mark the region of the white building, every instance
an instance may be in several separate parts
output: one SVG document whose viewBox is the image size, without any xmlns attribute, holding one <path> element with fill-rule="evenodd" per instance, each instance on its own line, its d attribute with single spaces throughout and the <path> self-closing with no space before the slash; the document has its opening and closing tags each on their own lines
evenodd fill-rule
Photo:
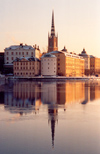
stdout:
<svg viewBox="0 0 100 154">
<path fill-rule="evenodd" d="M 30 57 L 33 56 L 37 58 L 40 58 L 40 53 L 39 46 L 38 48 L 35 44 L 35 47 L 34 47 L 27 45 L 19 44 L 21 45 L 17 45 L 11 46 L 9 47 L 4 49 L 4 62 L 5 66 L 9 65 L 13 65 L 12 61 L 13 62 L 16 58 L 26 57 Z"/>
<path fill-rule="evenodd" d="M 89 75 L 90 67 L 90 57 L 86 52 L 84 48 L 83 47 L 83 50 L 80 55 L 79 53 L 79 56 L 82 56 L 85 61 L 85 75 Z"/>
<path fill-rule="evenodd" d="M 56 76 L 57 72 L 57 59 L 55 55 L 52 55 L 49 53 L 46 54 L 41 57 L 41 75 L 45 75 L 43 76 L 47 75 L 48 76 L 49 75 Z"/>
</svg>

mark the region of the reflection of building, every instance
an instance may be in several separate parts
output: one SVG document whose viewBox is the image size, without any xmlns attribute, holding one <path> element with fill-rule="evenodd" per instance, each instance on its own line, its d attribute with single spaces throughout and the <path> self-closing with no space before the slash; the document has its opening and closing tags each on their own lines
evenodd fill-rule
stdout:
<svg viewBox="0 0 100 154">
<path fill-rule="evenodd" d="M 57 86 L 56 82 L 48 83 L 49 82 L 44 82 L 43 84 L 42 82 L 41 89 L 42 91 L 41 96 L 41 100 L 43 103 L 44 104 L 51 104 L 51 103 L 55 104 L 57 100 Z"/>
<path fill-rule="evenodd" d="M 58 50 L 58 36 L 55 35 L 55 31 L 54 20 L 54 12 L 52 12 L 52 22 L 51 29 L 51 33 L 50 37 L 48 33 L 48 52 L 49 52 L 53 51 Z"/>
<path fill-rule="evenodd" d="M 81 54 L 78 54 L 83 57 L 85 61 L 85 75 L 89 75 L 90 73 L 90 57 L 86 52 L 84 48 L 83 47 L 83 52 L 82 50 Z"/>
<path fill-rule="evenodd" d="M 84 96 L 85 96 L 83 101 L 80 103 L 84 104 L 88 103 L 90 100 L 90 84 L 87 82 L 85 82 L 84 85 Z"/>
<path fill-rule="evenodd" d="M 83 101 L 85 98 L 84 94 L 85 92 L 85 83 L 83 82 L 67 82 L 65 83 L 57 84 L 57 93 L 58 91 L 57 96 L 57 100 L 58 104 L 67 104 L 65 105 L 74 103 L 78 102 L 76 103 L 80 102 L 79 103 Z"/>
<path fill-rule="evenodd" d="M 41 57 L 41 75 L 56 75 L 57 73 L 57 65 L 56 62 L 57 64 L 57 59 L 55 55 L 52 55 L 48 53 L 44 55 Z"/>
<path fill-rule="evenodd" d="M 100 99 L 100 83 L 98 82 L 96 83 L 90 82 L 90 99 L 91 101 L 96 99 Z"/>
<path fill-rule="evenodd" d="M 40 60 L 38 58 L 32 57 L 28 58 L 25 57 L 21 58 L 16 58 L 13 63 L 13 68 L 14 76 L 23 77 L 32 77 L 36 75 L 39 75 L 40 73 Z"/>
<path fill-rule="evenodd" d="M 32 113 L 30 112 L 39 110 L 39 108 L 41 104 L 39 89 L 39 85 L 34 83 L 35 82 L 30 83 L 32 82 L 18 82 L 14 83 L 13 87 L 13 91 L 9 91 L 5 92 L 4 103 L 5 101 L 5 109 L 10 110 L 10 112 L 19 113 Z"/>
</svg>

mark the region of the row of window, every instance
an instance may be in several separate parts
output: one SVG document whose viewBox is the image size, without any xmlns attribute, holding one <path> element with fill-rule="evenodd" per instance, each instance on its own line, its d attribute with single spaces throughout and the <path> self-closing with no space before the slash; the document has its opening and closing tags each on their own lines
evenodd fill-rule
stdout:
<svg viewBox="0 0 100 154">
<path fill-rule="evenodd" d="M 28 73 L 27 72 L 25 73 L 20 72 L 22 73 L 16 73 L 15 71 L 14 75 L 34 75 L 34 72 L 30 73 L 32 72 Z"/>
<path fill-rule="evenodd" d="M 50 69 L 49 66 L 48 69 Z M 56 69 L 55 66 L 54 69 Z M 42 68 L 43 70 L 43 67 Z"/>
<path fill-rule="evenodd" d="M 31 70 L 29 69 L 34 69 L 34 67 L 29 67 L 31 68 L 25 67 L 19 67 L 21 68 L 17 67 L 14 67 L 15 70 L 29 70 L 27 69 Z M 37 67 L 37 69 L 38 69 L 38 68 Z"/>
<path fill-rule="evenodd" d="M 29 65 L 27 64 L 31 65 L 34 65 L 34 62 L 14 62 L 14 65 Z M 36 63 L 35 62 L 35 64 L 36 64 Z M 38 66 L 38 63 L 37 64 Z"/>
<path fill-rule="evenodd" d="M 51 58 L 49 59 L 42 59 L 42 61 L 55 61 L 55 59 Z"/>
<path fill-rule="evenodd" d="M 29 53 L 28 52 L 24 53 L 26 52 L 18 52 L 14 53 L 16 52 L 11 52 L 11 55 L 15 55 L 13 54 L 20 55 L 28 55 Z M 10 55 L 10 53 L 8 52 L 5 54 Z M 31 55 L 33 55 L 33 52 L 31 52 Z"/>
</svg>

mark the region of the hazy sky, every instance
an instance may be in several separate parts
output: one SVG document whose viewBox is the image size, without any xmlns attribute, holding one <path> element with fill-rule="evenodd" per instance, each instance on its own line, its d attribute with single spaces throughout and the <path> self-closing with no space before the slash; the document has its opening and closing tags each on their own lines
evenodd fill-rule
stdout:
<svg viewBox="0 0 100 154">
<path fill-rule="evenodd" d="M 45 51 L 48 45 L 48 33 L 51 29 L 51 25 L 52 9 L 54 9 L 55 25 L 55 29 L 58 34 L 58 46 L 60 51 L 65 45 L 69 52 L 75 51 L 73 52 L 79 53 L 85 48 L 88 54 L 92 54 L 96 56 L 100 57 L 100 0 L 0 0 L 0 50 L 1 52 L 7 47 L 21 43 L 32 45 L 36 44 L 39 45 L 42 52 Z"/>
</svg>

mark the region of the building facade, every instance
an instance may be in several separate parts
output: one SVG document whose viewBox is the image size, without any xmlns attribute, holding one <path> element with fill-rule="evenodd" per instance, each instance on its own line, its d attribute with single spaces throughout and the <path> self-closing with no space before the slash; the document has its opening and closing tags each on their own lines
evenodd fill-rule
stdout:
<svg viewBox="0 0 100 154">
<path fill-rule="evenodd" d="M 78 55 L 81 56 L 84 58 L 85 62 L 85 75 L 89 75 L 90 73 L 90 57 L 86 52 L 84 48 L 83 47 L 83 52 L 82 50 L 81 54 Z"/>
<path fill-rule="evenodd" d="M 90 56 L 90 75 L 95 75 L 99 76 L 100 74 L 100 58 L 94 57 L 95 56 Z"/>
<path fill-rule="evenodd" d="M 54 18 L 54 12 L 52 12 L 52 19 L 51 30 L 51 34 L 49 35 L 48 33 L 48 52 L 49 52 L 53 51 L 58 50 L 58 36 L 55 35 L 55 31 Z"/>
<path fill-rule="evenodd" d="M 72 76 L 73 77 L 83 76 L 84 74 L 84 59 L 80 56 L 79 56 L 74 53 L 69 53 L 66 51 L 52 51 L 51 54 L 55 55 L 57 58 L 57 75 L 65 76 L 70 77 Z"/>
<path fill-rule="evenodd" d="M 54 76 L 57 75 L 57 59 L 55 55 L 52 55 L 49 53 L 46 54 L 41 57 L 41 75 L 50 75 Z"/>
<path fill-rule="evenodd" d="M 14 76 L 21 77 L 33 77 L 39 75 L 40 75 L 40 60 L 34 57 L 27 58 L 23 57 L 21 58 L 16 58 L 13 63 L 13 72 Z"/>
<path fill-rule="evenodd" d="M 21 45 L 17 45 L 11 46 L 7 48 L 5 48 L 4 53 L 4 60 L 5 66 L 9 65 L 13 65 L 12 61 L 13 62 L 16 58 L 26 57 L 30 57 L 33 56 L 37 58 L 40 58 L 40 51 L 38 46 L 37 48 L 36 44 L 34 47 L 26 45 L 20 44 Z"/>
</svg>

